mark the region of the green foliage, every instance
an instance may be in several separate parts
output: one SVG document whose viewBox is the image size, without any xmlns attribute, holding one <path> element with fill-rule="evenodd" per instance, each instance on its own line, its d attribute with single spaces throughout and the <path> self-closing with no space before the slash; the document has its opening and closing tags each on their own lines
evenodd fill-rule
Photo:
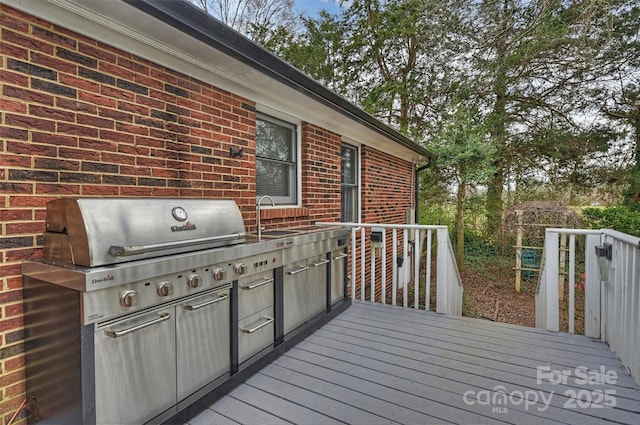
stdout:
<svg viewBox="0 0 640 425">
<path fill-rule="evenodd" d="M 457 205 L 463 205 L 471 195 L 480 196 L 485 215 L 482 225 L 490 235 L 498 232 L 504 207 L 523 200 L 561 200 L 572 205 L 615 204 L 626 187 L 626 203 L 632 210 L 640 204 L 640 91 L 637 78 L 640 67 L 640 45 L 638 38 L 640 7 L 637 0 L 579 0 L 568 2 L 557 0 L 508 1 L 504 0 L 470 2 L 458 0 L 355 0 L 343 3 L 339 14 L 321 13 L 317 18 L 301 17 L 295 30 L 284 21 L 275 26 L 263 20 L 253 24 L 251 34 L 269 49 L 384 122 L 438 153 L 438 164 L 421 175 L 421 220 L 431 223 L 443 222 L 444 218 L 424 203 L 451 203 L 456 193 L 464 193 Z M 470 217 L 477 229 L 477 211 L 463 206 L 467 223 Z"/>
<path fill-rule="evenodd" d="M 428 147 L 436 154 L 436 166 L 443 170 L 443 175 L 448 178 L 448 182 L 466 185 L 477 185 L 485 183 L 494 172 L 493 161 L 497 149 L 492 145 L 487 137 L 487 133 L 482 124 L 479 112 L 468 110 L 462 105 L 458 105 L 454 113 L 447 115 L 441 130 L 437 135 L 435 143 Z"/>
<path fill-rule="evenodd" d="M 430 204 L 422 203 L 419 209 L 419 223 L 423 225 L 445 225 L 451 228 L 455 222 L 455 210 L 453 206 L 441 203 L 428 203 Z"/>
<path fill-rule="evenodd" d="M 584 220 L 589 224 L 591 228 L 598 229 L 606 228 L 611 229 L 632 235 L 640 237 L 640 211 L 633 211 L 625 206 L 616 206 L 618 207 L 600 208 L 586 208 L 581 211 Z"/>
</svg>

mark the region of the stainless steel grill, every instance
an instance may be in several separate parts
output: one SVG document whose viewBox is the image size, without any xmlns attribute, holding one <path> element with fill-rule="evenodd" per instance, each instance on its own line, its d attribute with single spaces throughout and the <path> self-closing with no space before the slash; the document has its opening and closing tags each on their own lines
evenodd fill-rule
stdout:
<svg viewBox="0 0 640 425">
<path fill-rule="evenodd" d="M 61 199 L 47 203 L 46 230 L 44 237 L 44 259 L 52 262 L 92 267 L 223 246 L 245 242 L 245 232 L 243 219 L 235 202 L 228 200 L 125 199 Z"/>
<path fill-rule="evenodd" d="M 31 423 L 132 424 L 162 421 L 212 390 L 242 368 L 270 350 L 290 332 L 310 318 L 308 313 L 317 314 L 341 297 L 340 285 L 330 281 L 329 276 L 344 276 L 344 261 L 329 274 L 328 261 L 313 260 L 316 298 L 312 310 L 284 295 L 282 290 L 296 285 L 284 271 L 283 259 L 297 252 L 316 257 L 344 250 L 346 229 L 295 228 L 259 243 L 247 235 L 241 213 L 234 201 L 221 200 L 143 199 L 60 199 L 48 203 L 42 260 L 23 263 L 26 378 Z"/>
</svg>

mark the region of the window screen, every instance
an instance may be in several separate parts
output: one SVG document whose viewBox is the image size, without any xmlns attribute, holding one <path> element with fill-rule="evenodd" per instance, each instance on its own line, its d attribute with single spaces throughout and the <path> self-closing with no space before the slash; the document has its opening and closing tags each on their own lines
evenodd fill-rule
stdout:
<svg viewBox="0 0 640 425">
<path fill-rule="evenodd" d="M 296 204 L 297 184 L 297 175 L 296 126 L 265 115 L 258 115 L 256 125 L 256 152 L 257 184 L 257 196 L 270 195 L 276 204 Z"/>
</svg>

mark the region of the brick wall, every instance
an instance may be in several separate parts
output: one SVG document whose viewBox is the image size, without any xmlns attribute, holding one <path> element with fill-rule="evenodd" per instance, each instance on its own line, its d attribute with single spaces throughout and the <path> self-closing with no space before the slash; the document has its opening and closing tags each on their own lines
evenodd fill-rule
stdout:
<svg viewBox="0 0 640 425">
<path fill-rule="evenodd" d="M 225 198 L 236 200 L 249 230 L 255 230 L 255 103 L 184 75 L 0 4 L 0 285 L 0 422 L 6 424 L 24 398 L 21 260 L 39 257 L 47 201 L 64 196 Z M 301 208 L 264 210 L 263 223 L 275 227 L 296 224 L 309 224 L 316 220 L 335 221 L 340 218 L 340 136 L 308 124 L 302 124 L 302 174 L 303 204 Z M 244 156 L 231 158 L 230 147 L 243 149 Z"/>
<path fill-rule="evenodd" d="M 369 223 L 405 224 L 407 208 L 412 205 L 414 193 L 411 183 L 414 175 L 414 167 L 412 163 L 363 145 L 361 152 L 362 186 L 361 190 L 362 204 L 362 222 Z M 388 230 L 386 239 L 387 253 L 387 297 L 391 299 L 392 279 L 392 233 Z M 370 264 L 367 260 L 365 277 L 366 289 L 365 298 L 370 300 Z M 365 254 L 367 259 L 370 258 L 370 245 L 369 241 L 370 229 L 367 229 L 366 234 L 367 241 Z M 380 302 L 382 293 L 381 284 L 376 287 L 375 299 Z M 402 231 L 398 231 L 399 252 L 400 253 L 403 240 Z M 359 275 L 359 268 L 358 270 L 356 289 L 356 296 L 360 298 Z M 377 260 L 376 276 L 381 276 L 381 261 Z"/>
</svg>

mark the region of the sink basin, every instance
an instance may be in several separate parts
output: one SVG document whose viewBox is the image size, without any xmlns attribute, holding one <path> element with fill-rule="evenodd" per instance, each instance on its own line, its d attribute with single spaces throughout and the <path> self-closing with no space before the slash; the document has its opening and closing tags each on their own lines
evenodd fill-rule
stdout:
<svg viewBox="0 0 640 425">
<path fill-rule="evenodd" d="M 281 230 L 276 229 L 272 230 L 262 231 L 261 234 L 263 236 L 284 236 L 291 235 L 299 233 L 298 231 L 292 230 Z"/>
</svg>

